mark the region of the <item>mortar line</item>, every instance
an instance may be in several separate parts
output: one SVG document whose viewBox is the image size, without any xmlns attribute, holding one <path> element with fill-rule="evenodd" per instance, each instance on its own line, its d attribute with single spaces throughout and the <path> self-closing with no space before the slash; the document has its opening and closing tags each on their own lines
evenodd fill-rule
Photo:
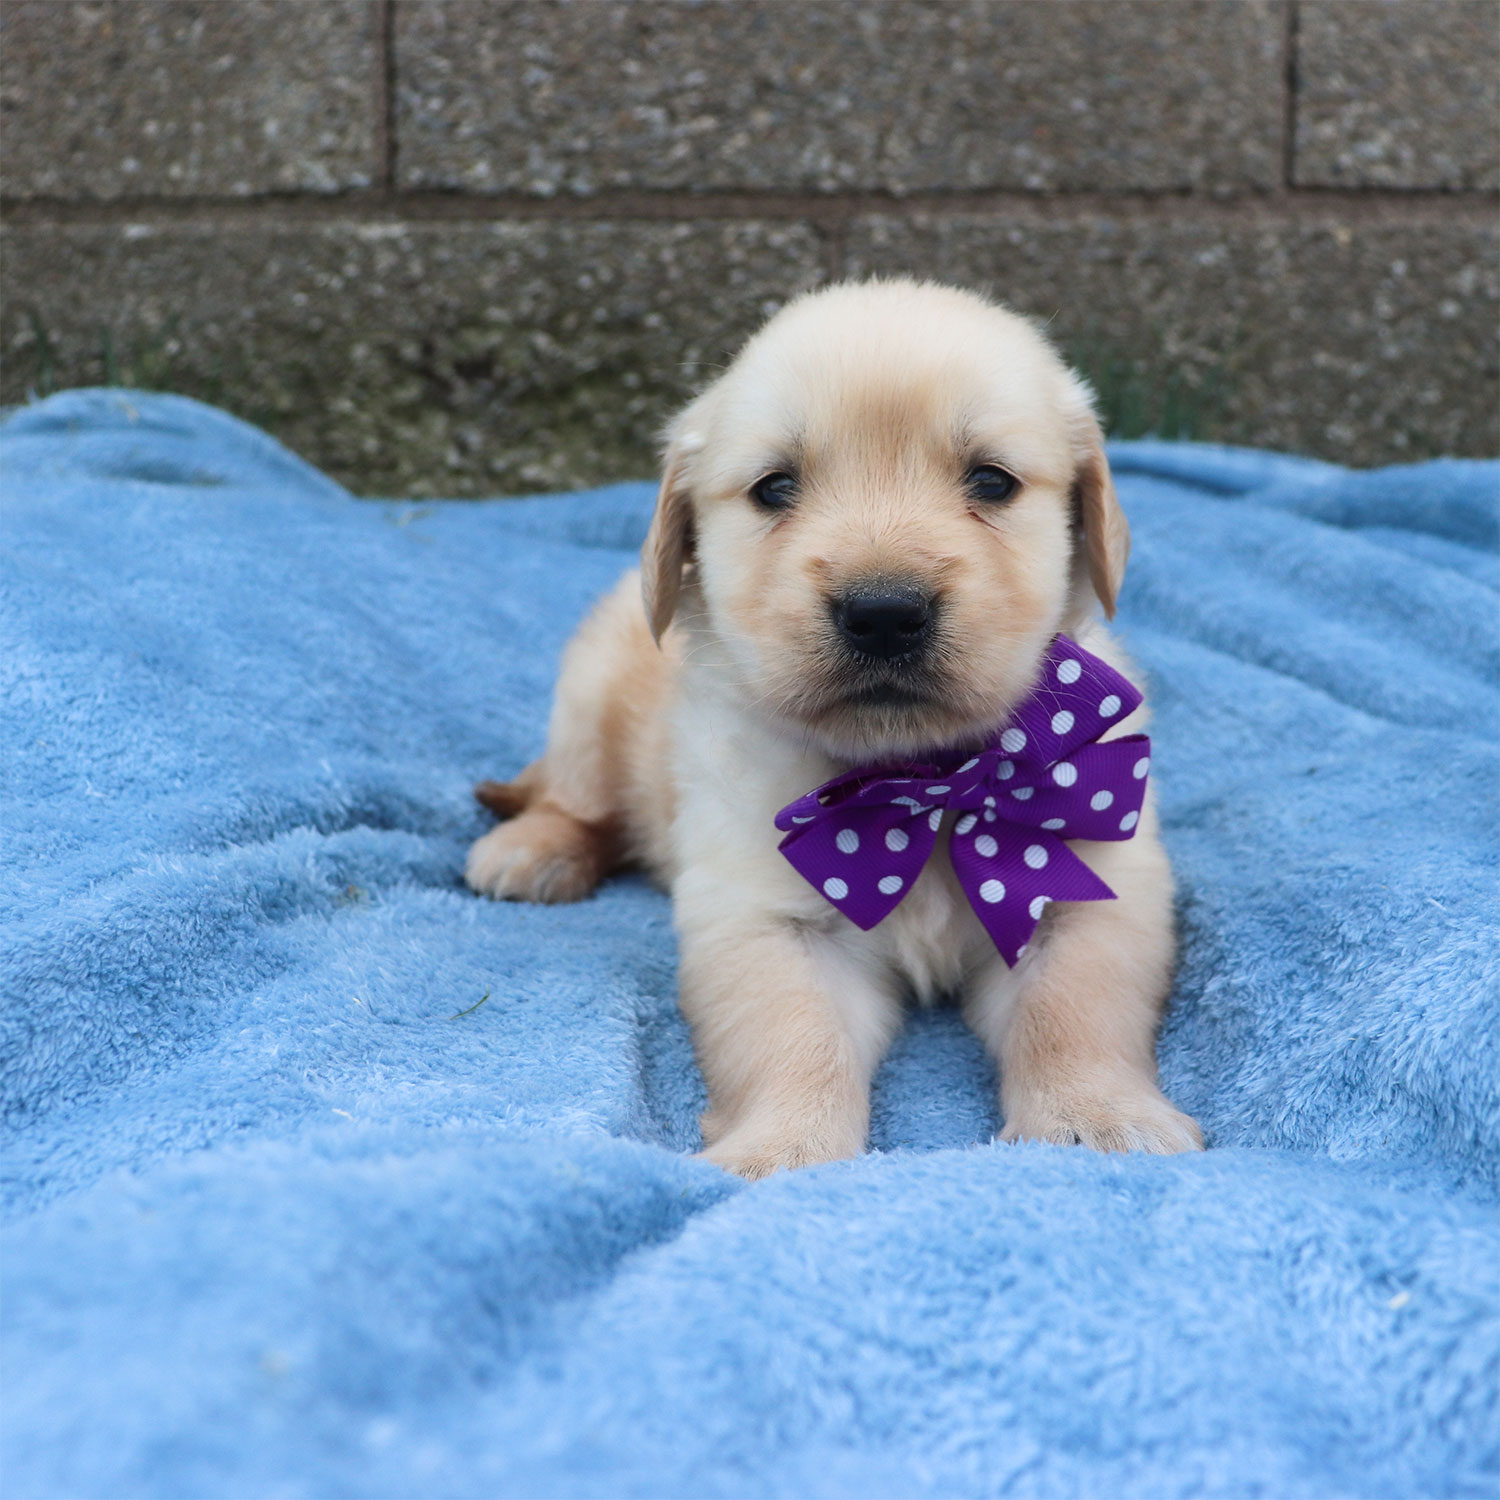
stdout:
<svg viewBox="0 0 1500 1500">
<path fill-rule="evenodd" d="M 1284 38 L 1285 55 L 1284 66 L 1285 105 L 1283 115 L 1283 141 L 1282 164 L 1284 189 L 1289 193 L 1296 193 L 1296 168 L 1299 76 L 1300 12 L 1298 0 L 1289 0 Z"/>
<path fill-rule="evenodd" d="M 9 224 L 74 224 L 98 226 L 191 223 L 243 226 L 328 222 L 386 225 L 403 223 L 657 220 L 686 223 L 708 220 L 803 221 L 840 233 L 861 216 L 945 218 L 1013 214 L 1030 223 L 1091 215 L 1206 223 L 1289 221 L 1320 214 L 1383 220 L 1413 219 L 1433 214 L 1450 221 L 1482 217 L 1489 222 L 1500 203 L 1500 192 L 1426 189 L 1318 187 L 1227 198 L 1210 198 L 1189 194 L 1072 192 L 1044 194 L 1005 190 L 919 193 L 905 196 L 876 192 L 833 194 L 610 192 L 583 198 L 539 198 L 518 194 L 483 195 L 423 190 L 382 192 L 374 189 L 327 195 L 292 193 L 246 197 L 131 198 L 101 202 L 0 198 L 0 214 Z"/>
<path fill-rule="evenodd" d="M 370 90 L 370 105 L 372 116 L 372 153 L 371 192 L 378 197 L 388 196 L 390 188 L 389 171 L 389 112 L 387 100 L 388 84 L 386 49 L 386 16 L 389 0 L 370 0 L 369 12 L 372 26 L 373 63 Z"/>
<path fill-rule="evenodd" d="M 395 38 L 395 16 L 397 0 L 379 0 L 380 74 L 380 124 L 382 155 L 382 186 L 386 197 L 393 197 L 397 191 L 398 153 Z"/>
</svg>

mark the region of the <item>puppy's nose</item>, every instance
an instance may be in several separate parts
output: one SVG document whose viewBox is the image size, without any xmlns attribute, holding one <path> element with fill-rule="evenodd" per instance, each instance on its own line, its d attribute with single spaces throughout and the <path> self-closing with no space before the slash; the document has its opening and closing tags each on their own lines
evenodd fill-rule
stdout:
<svg viewBox="0 0 1500 1500">
<path fill-rule="evenodd" d="M 845 642 L 859 655 L 886 660 L 914 652 L 925 644 L 932 631 L 932 608 L 927 598 L 915 590 L 870 589 L 849 591 L 836 601 L 833 610 L 834 623 Z"/>
</svg>

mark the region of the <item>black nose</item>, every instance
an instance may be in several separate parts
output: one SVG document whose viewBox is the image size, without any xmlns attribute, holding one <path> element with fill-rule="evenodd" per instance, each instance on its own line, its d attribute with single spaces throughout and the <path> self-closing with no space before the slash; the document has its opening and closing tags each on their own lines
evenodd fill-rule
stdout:
<svg viewBox="0 0 1500 1500">
<path fill-rule="evenodd" d="M 926 597 L 914 590 L 869 589 L 850 591 L 836 601 L 833 610 L 834 622 L 845 642 L 858 654 L 875 659 L 887 660 L 912 653 L 924 645 L 932 631 L 932 606 Z"/>
</svg>

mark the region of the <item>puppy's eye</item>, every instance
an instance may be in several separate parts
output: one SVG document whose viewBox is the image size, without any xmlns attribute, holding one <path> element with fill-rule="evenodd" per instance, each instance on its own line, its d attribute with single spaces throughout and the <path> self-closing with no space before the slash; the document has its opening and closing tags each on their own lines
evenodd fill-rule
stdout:
<svg viewBox="0 0 1500 1500">
<path fill-rule="evenodd" d="M 971 498 L 988 503 L 998 503 L 1010 500 L 1019 487 L 1019 481 L 1011 474 L 995 465 L 978 465 L 966 475 L 965 486 Z"/>
<path fill-rule="evenodd" d="M 793 503 L 796 493 L 796 480 L 792 474 L 782 471 L 776 471 L 762 477 L 751 486 L 750 494 L 759 505 L 769 510 L 784 510 Z"/>
</svg>

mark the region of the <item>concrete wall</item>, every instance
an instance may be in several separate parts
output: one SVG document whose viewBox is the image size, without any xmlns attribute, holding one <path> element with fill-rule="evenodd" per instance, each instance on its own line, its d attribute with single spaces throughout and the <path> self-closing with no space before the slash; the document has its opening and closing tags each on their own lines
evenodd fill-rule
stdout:
<svg viewBox="0 0 1500 1500">
<path fill-rule="evenodd" d="M 847 275 L 900 270 L 986 287 L 1040 318 L 1095 377 L 1117 431 L 1159 427 L 1310 452 L 1357 464 L 1500 449 L 1496 190 L 1500 190 L 1500 10 L 1494 0 L 645 0 L 7 0 L 0 12 L 0 153 L 3 398 L 104 378 L 198 393 L 266 424 L 302 453 L 365 493 L 481 494 L 649 473 L 656 427 L 764 315 L 798 290 Z"/>
</svg>

